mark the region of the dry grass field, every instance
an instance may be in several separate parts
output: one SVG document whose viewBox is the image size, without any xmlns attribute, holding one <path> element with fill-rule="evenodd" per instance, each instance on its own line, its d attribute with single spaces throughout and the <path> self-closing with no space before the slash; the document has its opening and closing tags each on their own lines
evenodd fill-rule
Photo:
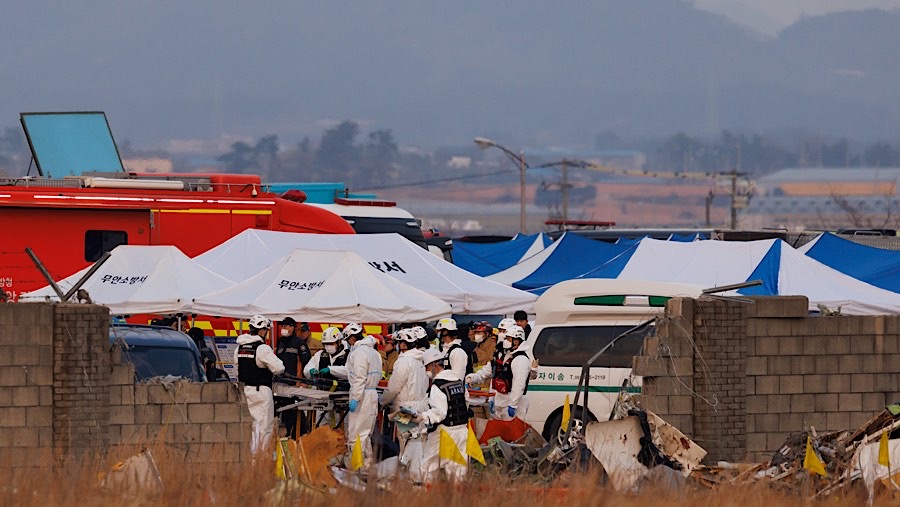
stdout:
<svg viewBox="0 0 900 507">
<path fill-rule="evenodd" d="M 619 493 L 602 484 L 595 474 L 565 474 L 549 487 L 524 480 L 512 481 L 499 475 L 487 473 L 461 485 L 441 483 L 427 488 L 415 487 L 399 480 L 391 482 L 389 490 L 373 486 L 363 493 L 341 488 L 331 492 L 306 487 L 295 481 L 287 482 L 277 480 L 270 463 L 227 467 L 223 464 L 187 465 L 181 452 L 159 448 L 153 452 L 162 483 L 161 491 L 125 491 L 120 487 L 104 488 L 102 478 L 108 475 L 116 463 L 110 459 L 98 459 L 79 464 L 73 463 L 38 470 L 26 464 L 2 463 L 4 478 L 2 505 L 27 507 L 128 505 L 133 506 L 167 505 L 188 507 L 197 506 L 314 506 L 397 507 L 402 506 L 493 507 L 519 504 L 523 506 L 610 507 L 648 506 L 769 507 L 782 505 L 835 506 L 866 505 L 865 493 L 861 488 L 819 500 L 807 500 L 801 491 L 778 491 L 759 485 L 721 487 L 713 490 L 687 485 L 679 491 L 666 491 L 649 487 L 636 494 Z M 900 497 L 880 496 L 874 505 L 900 505 Z"/>
</svg>

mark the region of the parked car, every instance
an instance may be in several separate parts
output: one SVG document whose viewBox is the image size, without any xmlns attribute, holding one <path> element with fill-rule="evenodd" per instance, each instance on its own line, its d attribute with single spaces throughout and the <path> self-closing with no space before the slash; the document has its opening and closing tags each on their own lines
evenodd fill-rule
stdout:
<svg viewBox="0 0 900 507">
<path fill-rule="evenodd" d="M 122 360 L 133 365 L 135 370 L 135 381 L 138 382 L 153 377 L 170 375 L 197 382 L 204 382 L 206 379 L 199 351 L 192 339 L 182 332 L 166 327 L 142 325 L 112 324 L 110 328 L 110 343 L 122 345 Z"/>
</svg>

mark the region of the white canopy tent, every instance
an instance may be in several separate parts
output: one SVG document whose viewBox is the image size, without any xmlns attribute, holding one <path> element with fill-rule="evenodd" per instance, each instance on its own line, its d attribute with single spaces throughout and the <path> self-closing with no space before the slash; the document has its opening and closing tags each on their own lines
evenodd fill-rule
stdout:
<svg viewBox="0 0 900 507">
<path fill-rule="evenodd" d="M 244 318 L 260 313 L 276 321 L 289 316 L 302 315 L 304 319 L 316 322 L 405 322 L 430 320 L 448 316 L 452 312 L 449 304 L 373 268 L 360 256 L 350 251 L 322 251 L 296 249 L 263 271 L 229 288 L 196 298 L 193 308 L 196 313 Z"/>
<path fill-rule="evenodd" d="M 201 266 L 174 246 L 151 246 L 121 245 L 112 250 L 111 255 L 82 286 L 94 303 L 108 306 L 112 315 L 175 313 L 190 312 L 193 298 L 203 294 L 221 290 L 234 285 L 231 281 Z M 55 291 L 49 286 L 21 295 L 19 301 L 35 301 L 39 300 L 60 301 Z M 88 271 L 89 267 L 57 283 L 64 293 L 76 284 Z"/>
<path fill-rule="evenodd" d="M 900 313 L 900 295 L 871 285 L 846 275 L 802 254 L 781 240 L 768 240 L 745 242 L 708 241 L 683 243 L 644 239 L 616 278 L 623 280 L 649 280 L 665 282 L 688 283 L 709 287 L 739 283 L 756 278 L 766 281 L 766 288 L 740 290 L 745 294 L 758 294 L 767 293 L 781 295 L 805 295 L 809 300 L 810 309 L 815 310 L 819 304 L 832 308 L 841 307 L 843 314 L 864 315 L 893 314 Z"/>
<path fill-rule="evenodd" d="M 449 303 L 454 314 L 508 314 L 520 309 L 530 311 L 536 296 L 523 291 L 488 280 L 461 269 L 419 247 L 397 234 L 332 235 L 304 234 L 251 229 L 243 232 L 195 258 L 203 266 L 235 282 L 241 282 L 255 275 L 297 248 L 312 250 L 347 250 L 355 252 L 375 270 L 390 275 L 398 280 Z"/>
</svg>

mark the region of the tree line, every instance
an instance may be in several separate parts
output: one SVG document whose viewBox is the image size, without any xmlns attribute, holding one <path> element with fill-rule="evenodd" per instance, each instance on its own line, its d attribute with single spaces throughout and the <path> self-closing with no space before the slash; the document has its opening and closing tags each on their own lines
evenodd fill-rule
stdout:
<svg viewBox="0 0 900 507">
<path fill-rule="evenodd" d="M 324 131 L 316 141 L 308 136 L 293 144 L 283 144 L 276 134 L 264 136 L 253 142 L 238 141 L 232 144 L 228 151 L 217 156 L 217 161 L 225 172 L 258 174 L 267 182 L 310 181 L 314 182 L 343 181 L 353 190 L 375 189 L 449 179 L 470 180 L 474 182 L 509 181 L 509 175 L 483 176 L 489 172 L 475 164 L 448 172 L 448 163 L 454 156 L 476 161 L 497 156 L 496 150 L 482 151 L 473 144 L 440 147 L 432 151 L 402 148 L 391 129 L 380 129 L 364 132 L 358 123 L 347 120 Z M 680 132 L 664 138 L 638 142 L 623 141 L 615 133 L 605 132 L 597 136 L 594 147 L 597 151 L 625 149 L 643 153 L 647 158 L 644 170 L 723 172 L 737 170 L 749 173 L 764 173 L 790 167 L 900 167 L 900 148 L 888 142 L 853 143 L 844 138 L 828 139 L 814 133 L 778 137 L 739 133 L 726 130 L 714 138 L 705 138 Z M 19 176 L 25 174 L 31 162 L 27 144 L 20 129 L 6 128 L 0 134 L 0 175 Z M 142 155 L 132 148 L 128 140 L 118 146 L 125 159 Z M 176 162 L 176 171 L 185 172 L 194 169 L 176 157 L 170 157 Z M 166 153 L 155 150 L 154 156 L 166 157 Z"/>
</svg>

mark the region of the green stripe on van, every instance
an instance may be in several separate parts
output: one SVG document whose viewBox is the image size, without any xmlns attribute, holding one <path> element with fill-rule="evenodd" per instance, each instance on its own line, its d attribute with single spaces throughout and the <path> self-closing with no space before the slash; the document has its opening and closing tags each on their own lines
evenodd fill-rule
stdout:
<svg viewBox="0 0 900 507">
<path fill-rule="evenodd" d="M 624 306 L 625 295 L 607 295 L 605 296 L 589 296 L 577 297 L 573 300 L 575 305 L 606 306 Z"/>
<path fill-rule="evenodd" d="M 531 384 L 527 387 L 529 391 L 560 392 L 574 392 L 578 389 L 576 385 L 563 385 Z M 616 393 L 620 391 L 620 387 L 612 386 L 590 386 L 589 389 L 591 392 L 612 393 Z M 641 388 L 637 386 L 629 386 L 626 392 L 635 393 L 641 393 Z"/>
</svg>

